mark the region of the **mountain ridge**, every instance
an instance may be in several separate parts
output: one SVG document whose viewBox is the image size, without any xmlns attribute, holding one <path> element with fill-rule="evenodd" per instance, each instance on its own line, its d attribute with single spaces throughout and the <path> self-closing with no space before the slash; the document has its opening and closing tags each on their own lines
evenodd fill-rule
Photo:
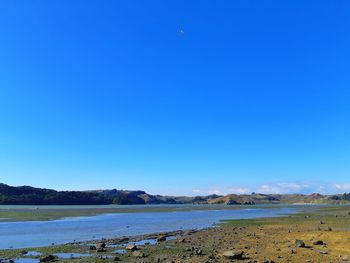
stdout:
<svg viewBox="0 0 350 263">
<path fill-rule="evenodd" d="M 213 195 L 201 196 L 174 196 L 152 195 L 140 190 L 116 190 L 118 189 L 104 190 L 74 191 L 58 191 L 51 189 L 41 188 L 37 188 L 30 186 L 10 186 L 0 182 L 0 205 L 103 205 L 116 204 L 123 205 L 146 204 L 216 204 L 239 205 L 272 204 L 306 204 L 310 203 L 315 204 L 338 204 L 350 202 L 350 193 L 330 195 L 324 195 L 316 193 L 310 194 L 263 194 L 259 193 L 245 194 Z"/>
</svg>

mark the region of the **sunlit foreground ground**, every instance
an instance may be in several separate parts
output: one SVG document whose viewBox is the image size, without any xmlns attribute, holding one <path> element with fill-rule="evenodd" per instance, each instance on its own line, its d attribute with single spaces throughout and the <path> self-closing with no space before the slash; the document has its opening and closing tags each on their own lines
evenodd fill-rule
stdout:
<svg viewBox="0 0 350 263">
<path fill-rule="evenodd" d="M 306 212 L 285 217 L 269 219 L 238 220 L 224 222 L 219 227 L 207 229 L 193 233 L 186 233 L 175 240 L 161 241 L 154 245 L 150 244 L 137 246 L 137 250 L 129 250 L 124 248 L 125 241 L 115 240 L 106 240 L 107 247 L 98 252 L 98 250 L 90 250 L 91 244 L 70 244 L 62 246 L 54 246 L 43 248 L 25 249 L 42 253 L 41 257 L 46 255 L 65 252 L 70 253 L 83 253 L 85 257 L 72 259 L 57 259 L 63 262 L 112 262 L 116 261 L 129 262 L 254 262 L 350 262 L 350 206 L 334 206 L 330 207 L 312 208 Z M 23 249 L 0 251 L 0 258 L 23 258 Z M 99 240 L 93 243 L 98 249 L 101 244 Z M 29 256 L 25 258 L 39 258 L 40 256 Z M 107 246 L 114 243 L 113 247 Z M 114 253 L 118 250 L 119 254 Z"/>
</svg>

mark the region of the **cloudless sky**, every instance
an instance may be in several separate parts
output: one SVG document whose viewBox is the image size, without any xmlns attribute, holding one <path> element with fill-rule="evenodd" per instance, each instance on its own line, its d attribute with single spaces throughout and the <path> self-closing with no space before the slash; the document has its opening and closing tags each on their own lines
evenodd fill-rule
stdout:
<svg viewBox="0 0 350 263">
<path fill-rule="evenodd" d="M 108 188 L 145 190 L 151 193 L 192 195 L 198 194 L 259 191 L 264 192 L 350 192 L 350 5 L 348 1 L 273 1 L 137 0 L 73 1 L 69 0 L 37 1 L 0 1 L 0 182 L 12 185 L 29 185 L 59 189 L 95 189 Z"/>
</svg>

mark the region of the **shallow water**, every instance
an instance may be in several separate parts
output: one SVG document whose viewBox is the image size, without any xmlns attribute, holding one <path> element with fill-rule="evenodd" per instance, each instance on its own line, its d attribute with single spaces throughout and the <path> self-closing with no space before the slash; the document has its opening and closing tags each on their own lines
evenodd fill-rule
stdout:
<svg viewBox="0 0 350 263">
<path fill-rule="evenodd" d="M 114 246 L 121 247 L 119 246 L 127 247 L 129 245 L 143 246 L 146 245 L 154 245 L 158 243 L 157 239 L 143 239 L 138 241 L 130 242 L 123 244 L 120 245 L 120 244 Z M 167 241 L 172 240 L 178 239 L 176 238 L 179 236 L 170 236 L 166 237 L 166 239 Z"/>
<path fill-rule="evenodd" d="M 143 240 L 132 242 L 127 243 L 122 246 L 126 246 L 125 247 L 131 244 L 138 246 L 143 246 L 149 244 L 149 245 L 153 245 L 157 244 L 157 239 L 143 239 Z"/>
<path fill-rule="evenodd" d="M 242 219 L 268 217 L 272 217 L 289 214 L 297 212 L 297 209 L 287 208 L 260 208 L 248 209 L 244 208 L 235 210 L 213 210 L 177 212 L 155 212 L 123 213 L 109 214 L 86 217 L 81 217 L 69 218 L 52 221 L 4 222 L 0 222 L 0 249 L 48 246 L 53 243 L 58 244 L 73 242 L 74 240 L 79 241 L 126 236 L 147 234 L 166 231 L 197 229 L 209 227 L 221 220 L 228 219 Z"/>
<path fill-rule="evenodd" d="M 43 254 L 41 252 L 33 251 L 28 251 L 28 252 L 24 254 L 24 256 L 33 257 L 41 256 Z"/>
<path fill-rule="evenodd" d="M 84 254 L 80 253 L 56 253 L 52 255 L 59 257 L 57 258 L 61 259 L 74 259 L 79 258 L 90 257 L 93 255 L 86 253 Z"/>
<path fill-rule="evenodd" d="M 117 249 L 119 250 L 115 250 L 114 253 L 119 254 L 125 254 L 126 252 L 126 250 L 124 249 Z"/>
<path fill-rule="evenodd" d="M 18 263 L 39 263 L 39 259 L 23 258 L 18 258 L 13 260 L 15 261 L 13 262 Z"/>
</svg>

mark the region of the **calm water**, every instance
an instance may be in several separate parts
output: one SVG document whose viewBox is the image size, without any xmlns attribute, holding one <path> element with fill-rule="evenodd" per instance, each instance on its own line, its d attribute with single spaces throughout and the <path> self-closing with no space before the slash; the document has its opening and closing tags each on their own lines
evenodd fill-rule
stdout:
<svg viewBox="0 0 350 263">
<path fill-rule="evenodd" d="M 123 213 L 112 214 L 84 217 L 69 218 L 52 221 L 22 222 L 0 222 L 0 249 L 15 248 L 25 248 L 32 247 L 47 246 L 53 243 L 60 244 L 76 241 L 84 241 L 96 239 L 118 237 L 128 235 L 139 235 L 165 231 L 170 231 L 184 229 L 197 229 L 209 227 L 221 220 L 228 219 L 242 219 L 266 217 L 273 217 L 281 215 L 285 215 L 297 212 L 297 209 L 286 208 L 262 209 L 264 208 L 248 209 L 243 209 L 234 210 L 216 210 L 176 212 L 159 212 L 155 213 L 151 212 Z"/>
</svg>

